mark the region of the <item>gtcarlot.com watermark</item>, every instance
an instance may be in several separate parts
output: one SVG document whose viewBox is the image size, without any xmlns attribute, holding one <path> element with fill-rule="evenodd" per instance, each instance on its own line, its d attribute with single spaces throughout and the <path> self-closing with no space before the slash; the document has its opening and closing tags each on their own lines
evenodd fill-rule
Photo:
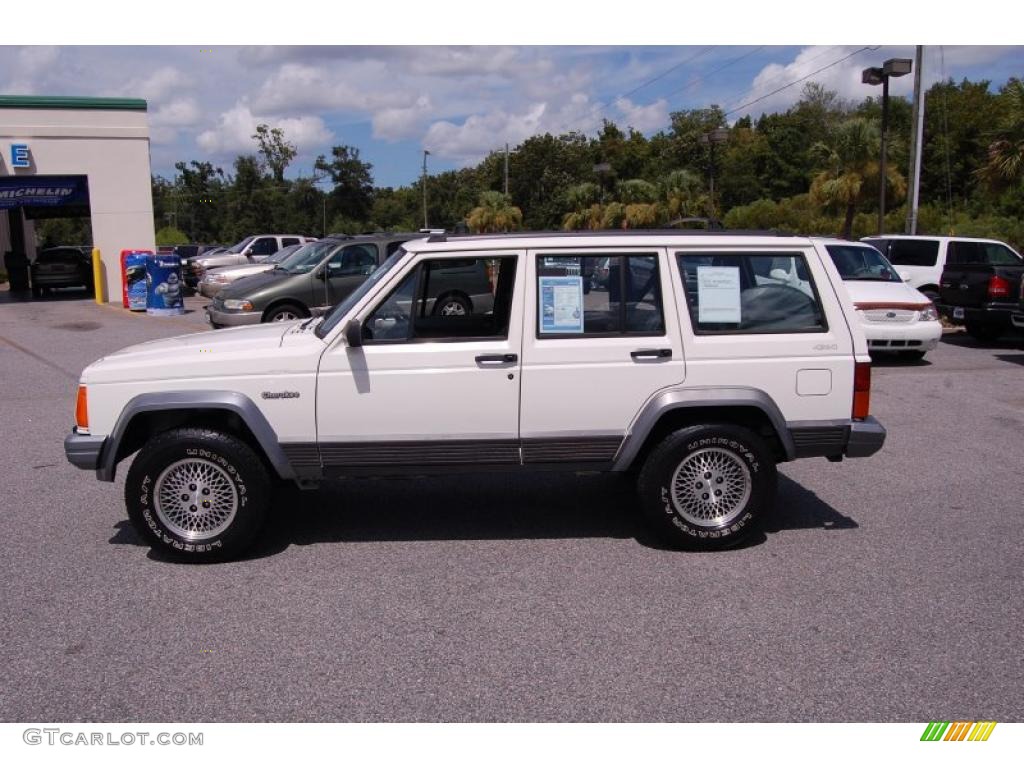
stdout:
<svg viewBox="0 0 1024 768">
<path fill-rule="evenodd" d="M 118 733 L 108 731 L 104 732 L 66 730 L 58 728 L 27 728 L 22 735 L 23 740 L 27 745 L 102 746 L 203 746 L 204 733 L 164 732 L 125 731 Z"/>
</svg>

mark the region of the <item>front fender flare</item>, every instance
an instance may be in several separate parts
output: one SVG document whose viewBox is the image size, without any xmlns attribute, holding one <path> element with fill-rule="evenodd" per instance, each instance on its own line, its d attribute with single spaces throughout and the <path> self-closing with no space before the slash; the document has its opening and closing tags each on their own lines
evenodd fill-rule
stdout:
<svg viewBox="0 0 1024 768">
<path fill-rule="evenodd" d="M 253 434 L 270 463 L 282 479 L 291 479 L 295 477 L 295 473 L 280 444 L 277 435 L 258 406 L 247 396 L 238 392 L 214 390 L 189 390 L 141 394 L 133 398 L 126 404 L 105 443 L 96 472 L 98 480 L 110 482 L 114 480 L 119 446 L 130 423 L 138 414 L 162 411 L 200 409 L 228 411 L 237 415 L 246 425 Z"/>
</svg>

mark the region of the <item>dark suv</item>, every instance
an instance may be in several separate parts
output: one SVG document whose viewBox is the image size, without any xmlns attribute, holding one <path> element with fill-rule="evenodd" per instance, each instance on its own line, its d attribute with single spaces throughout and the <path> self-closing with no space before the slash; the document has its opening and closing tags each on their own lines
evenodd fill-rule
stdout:
<svg viewBox="0 0 1024 768">
<path fill-rule="evenodd" d="M 91 248 L 87 246 L 59 246 L 41 250 L 30 264 L 30 273 L 32 293 L 37 299 L 52 288 L 83 287 L 91 293 L 93 289 L 93 279 L 91 259 Z"/>
<path fill-rule="evenodd" d="M 206 310 L 211 326 L 220 327 L 293 320 L 323 313 L 349 295 L 389 256 L 405 242 L 423 236 L 417 233 L 389 233 L 380 235 L 349 237 L 329 237 L 306 244 L 270 271 L 240 279 L 220 291 Z"/>
</svg>

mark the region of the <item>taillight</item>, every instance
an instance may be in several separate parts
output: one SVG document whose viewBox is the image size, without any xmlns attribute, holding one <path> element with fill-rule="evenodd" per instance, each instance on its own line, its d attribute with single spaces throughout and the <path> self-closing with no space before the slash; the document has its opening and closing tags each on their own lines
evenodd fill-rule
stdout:
<svg viewBox="0 0 1024 768">
<path fill-rule="evenodd" d="M 1002 298 L 1009 298 L 1011 291 L 1011 285 L 1009 281 L 1002 277 L 994 274 L 989 280 L 988 285 L 988 296 L 990 300 Z"/>
<path fill-rule="evenodd" d="M 81 384 L 78 389 L 76 408 L 76 425 L 79 432 L 88 432 L 89 428 L 87 401 L 87 387 Z"/>
<path fill-rule="evenodd" d="M 871 364 L 857 362 L 855 366 L 854 379 L 854 390 L 852 416 L 853 420 L 862 420 L 868 417 L 870 404 L 871 368 Z"/>
</svg>

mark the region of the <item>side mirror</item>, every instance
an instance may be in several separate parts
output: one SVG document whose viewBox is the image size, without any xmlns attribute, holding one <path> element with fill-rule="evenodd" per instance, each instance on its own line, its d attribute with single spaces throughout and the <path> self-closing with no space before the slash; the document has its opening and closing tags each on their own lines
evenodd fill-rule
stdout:
<svg viewBox="0 0 1024 768">
<path fill-rule="evenodd" d="M 905 283 L 910 282 L 911 278 L 910 274 L 903 270 L 897 270 L 897 274 L 900 279 Z"/>
<path fill-rule="evenodd" d="M 789 273 L 782 269 L 777 268 L 770 271 L 770 276 L 772 279 L 784 282 L 789 282 Z"/>
<path fill-rule="evenodd" d="M 346 325 L 344 332 L 347 343 L 349 347 L 357 348 L 363 346 L 362 331 L 362 323 L 357 319 L 350 319 Z"/>
</svg>

